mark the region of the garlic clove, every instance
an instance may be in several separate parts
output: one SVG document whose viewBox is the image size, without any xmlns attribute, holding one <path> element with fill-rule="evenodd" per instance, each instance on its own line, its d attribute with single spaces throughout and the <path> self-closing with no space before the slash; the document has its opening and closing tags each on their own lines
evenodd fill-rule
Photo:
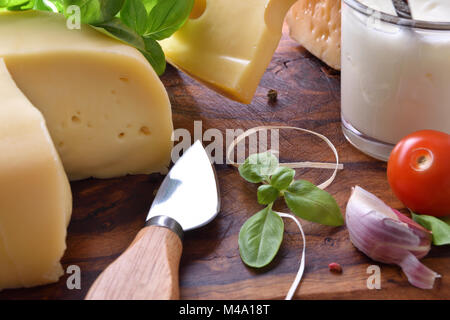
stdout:
<svg viewBox="0 0 450 320">
<path fill-rule="evenodd" d="M 431 234 L 425 229 L 407 217 L 389 207 L 381 200 L 374 195 L 361 188 L 357 185 L 353 190 L 352 194 L 348 202 L 346 212 L 346 221 L 352 243 L 361 251 L 374 260 L 385 263 L 399 265 L 403 270 L 407 276 L 410 283 L 420 288 L 432 288 L 434 283 L 434 278 L 440 276 L 420 263 L 419 259 L 425 256 L 429 251 L 431 247 Z"/>
<path fill-rule="evenodd" d="M 420 230 L 426 233 L 432 234 L 430 233 L 432 232 L 426 229 L 422 226 L 404 214 L 395 209 L 392 209 L 393 211 L 397 216 L 400 221 L 405 223 L 409 225 L 408 226 L 414 229 Z"/>
<path fill-rule="evenodd" d="M 411 253 L 408 253 L 404 258 L 400 264 L 399 264 L 411 284 L 419 288 L 424 289 L 432 289 L 436 278 L 442 277 L 427 267 L 419 261 L 417 257 Z"/>
</svg>

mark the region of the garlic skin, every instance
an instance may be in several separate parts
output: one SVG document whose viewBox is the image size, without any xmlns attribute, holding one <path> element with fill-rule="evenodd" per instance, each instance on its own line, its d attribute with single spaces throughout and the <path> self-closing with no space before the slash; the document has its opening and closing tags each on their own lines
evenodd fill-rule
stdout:
<svg viewBox="0 0 450 320">
<path fill-rule="evenodd" d="M 358 186 L 355 186 L 346 208 L 346 223 L 350 235 L 350 239 L 354 246 L 374 260 L 384 263 L 393 264 L 400 266 L 411 284 L 419 288 L 426 289 L 432 289 L 436 278 L 441 277 L 439 275 L 418 261 L 429 253 L 431 246 L 431 233 L 411 219 L 386 205 L 382 200 Z"/>
</svg>

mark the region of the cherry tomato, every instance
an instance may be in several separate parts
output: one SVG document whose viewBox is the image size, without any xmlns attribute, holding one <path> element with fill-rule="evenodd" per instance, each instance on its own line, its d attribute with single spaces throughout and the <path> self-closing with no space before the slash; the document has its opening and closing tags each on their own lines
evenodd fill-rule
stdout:
<svg viewBox="0 0 450 320">
<path fill-rule="evenodd" d="M 387 173 L 389 183 L 394 193 L 404 205 L 416 213 L 430 215 L 438 217 L 450 215 L 450 135 L 442 132 L 430 130 L 424 130 L 410 134 L 404 138 L 396 145 L 391 154 L 388 162 Z"/>
</svg>

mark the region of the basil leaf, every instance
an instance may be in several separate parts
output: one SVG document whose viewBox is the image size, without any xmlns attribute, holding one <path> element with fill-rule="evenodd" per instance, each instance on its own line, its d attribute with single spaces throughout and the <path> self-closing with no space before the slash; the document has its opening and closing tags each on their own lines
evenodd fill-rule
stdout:
<svg viewBox="0 0 450 320">
<path fill-rule="evenodd" d="M 52 3 L 53 3 L 56 8 L 57 8 L 60 13 L 64 12 L 64 1 L 66 0 L 47 0 Z"/>
<path fill-rule="evenodd" d="M 279 249 L 282 241 L 284 229 L 284 224 L 282 220 L 277 214 L 272 211 L 270 207 L 267 207 L 249 218 L 242 227 L 239 234 L 239 245 L 240 255 L 244 263 L 250 267 L 261 268 L 267 265 L 273 260 Z"/>
<path fill-rule="evenodd" d="M 242 177 L 246 180 L 252 183 L 259 183 L 265 180 L 268 181 L 270 176 L 275 172 L 278 167 L 278 159 L 270 152 L 264 152 L 266 153 L 254 154 L 250 155 L 245 161 L 239 168 L 239 172 Z"/>
<path fill-rule="evenodd" d="M 0 7 L 4 8 L 8 8 L 21 6 L 28 3 L 30 1 L 28 0 L 0 0 Z"/>
<path fill-rule="evenodd" d="M 286 189 L 292 182 L 294 178 L 295 174 L 295 170 L 287 167 L 279 167 L 272 176 L 271 179 L 271 185 L 280 191 Z"/>
<path fill-rule="evenodd" d="M 192 10 L 194 4 L 194 0 L 157 0 L 155 4 L 152 2 L 148 5 L 152 7 L 149 13 L 147 33 L 146 31 L 145 37 L 149 37 L 155 40 L 161 40 L 169 37 L 180 28 L 187 20 Z"/>
<path fill-rule="evenodd" d="M 132 29 L 127 26 L 118 18 L 115 18 L 110 21 L 100 24 L 96 25 L 96 27 L 101 28 L 105 30 L 111 35 L 133 46 L 142 52 L 143 54 L 150 63 L 158 75 L 164 73 L 166 65 L 164 54 L 159 44 L 155 41 L 151 39 L 146 39 L 139 35 Z"/>
<path fill-rule="evenodd" d="M 58 1 L 51 1 L 49 0 L 45 2 L 44 0 L 32 0 L 34 1 L 30 1 L 29 5 L 33 4 L 31 5 L 33 6 L 22 7 L 22 9 L 28 8 L 31 9 L 43 11 L 48 11 L 52 12 L 54 11 L 52 7 L 51 8 L 52 3 L 57 10 L 61 9 L 61 7 L 59 8 L 53 3 Z"/>
<path fill-rule="evenodd" d="M 261 185 L 258 189 L 257 194 L 257 198 L 259 203 L 263 205 L 267 205 L 273 202 L 278 198 L 279 194 L 279 190 L 270 185 Z"/>
<path fill-rule="evenodd" d="M 165 71 L 166 65 L 165 55 L 161 47 L 158 42 L 150 38 L 145 38 L 144 36 L 145 50 L 140 50 L 146 58 L 150 63 L 158 75 L 162 75 Z"/>
<path fill-rule="evenodd" d="M 327 192 L 320 189 L 308 181 L 300 180 L 291 184 L 284 193 L 286 203 L 291 211 L 299 217 L 309 221 L 331 226 L 341 226 L 344 222 L 340 209 L 334 198 Z"/>
<path fill-rule="evenodd" d="M 152 9 L 156 4 L 157 4 L 158 0 L 142 0 L 142 4 L 143 3 L 145 8 L 148 14 Z"/>
<path fill-rule="evenodd" d="M 100 24 L 112 20 L 120 10 L 124 4 L 124 0 L 64 0 L 64 13 L 67 17 L 66 11 L 68 7 L 72 5 L 76 5 L 80 7 L 81 19 L 81 23 L 92 24 Z"/>
<path fill-rule="evenodd" d="M 420 215 L 412 213 L 413 220 L 432 232 L 433 244 L 438 246 L 442 245 L 446 245 L 450 244 L 450 224 L 447 223 L 435 217 L 426 215 Z"/>
<path fill-rule="evenodd" d="M 115 18 L 110 21 L 103 23 L 95 25 L 96 27 L 101 28 L 105 30 L 111 35 L 118 39 L 128 43 L 135 47 L 139 49 L 144 49 L 145 45 L 142 37 L 133 30 L 127 26 L 118 18 Z"/>
<path fill-rule="evenodd" d="M 141 0 L 125 0 L 124 4 L 120 12 L 120 18 L 127 26 L 131 28 L 135 31 L 140 35 L 144 34 L 147 28 L 147 21 L 148 15 L 145 7 Z"/>
</svg>

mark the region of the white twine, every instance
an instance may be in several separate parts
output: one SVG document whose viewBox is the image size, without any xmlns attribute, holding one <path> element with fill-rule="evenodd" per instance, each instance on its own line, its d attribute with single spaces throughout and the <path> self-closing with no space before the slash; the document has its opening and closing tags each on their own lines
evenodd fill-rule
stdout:
<svg viewBox="0 0 450 320">
<path fill-rule="evenodd" d="M 323 189 L 327 188 L 334 180 L 337 174 L 337 170 L 341 170 L 345 167 L 339 163 L 339 159 L 337 151 L 335 147 L 329 139 L 323 135 L 313 131 L 306 129 L 296 127 L 286 126 L 260 126 L 249 129 L 235 138 L 231 144 L 227 147 L 226 157 L 227 163 L 236 167 L 240 165 L 230 158 L 235 146 L 244 139 L 249 136 L 253 134 L 263 130 L 280 129 L 284 129 L 295 130 L 308 133 L 316 136 L 320 138 L 327 143 L 328 146 L 330 147 L 334 154 L 336 161 L 335 163 L 309 162 L 280 163 L 282 165 L 287 166 L 294 169 L 299 168 L 306 168 L 329 169 L 334 169 L 333 173 L 329 179 L 319 185 L 318 184 L 318 188 Z"/>
<path fill-rule="evenodd" d="M 339 163 L 339 158 L 337 150 L 331 141 L 326 136 L 310 130 L 296 127 L 286 126 L 260 126 L 249 129 L 235 138 L 233 142 L 227 147 L 226 158 L 228 164 L 238 167 L 240 165 L 234 162 L 234 160 L 229 157 L 237 144 L 247 137 L 262 130 L 281 129 L 295 130 L 308 133 L 316 136 L 325 141 L 332 151 L 333 151 L 336 161 L 335 163 L 312 162 L 304 162 L 282 163 L 280 164 L 294 169 L 299 168 L 306 168 L 329 169 L 334 170 L 331 176 L 325 181 L 318 186 L 318 188 L 323 189 L 327 188 L 333 182 L 336 177 L 338 170 L 341 170 L 345 167 Z M 281 217 L 293 220 L 299 228 L 302 237 L 303 245 L 302 254 L 299 268 L 295 278 L 284 300 L 291 300 L 293 297 L 300 283 L 304 273 L 305 265 L 305 261 L 306 241 L 304 232 L 300 223 L 297 217 L 290 214 L 275 212 L 277 214 Z"/>
<path fill-rule="evenodd" d="M 301 260 L 299 268 L 295 278 L 285 298 L 285 300 L 292 300 L 293 296 L 295 293 L 301 281 L 304 272 L 305 266 L 305 259 L 306 241 L 305 237 L 304 232 L 300 223 L 296 217 L 290 214 L 275 212 L 277 214 L 281 217 L 284 218 L 288 218 L 293 220 L 297 225 L 298 226 L 302 236 L 303 246 Z"/>
</svg>

